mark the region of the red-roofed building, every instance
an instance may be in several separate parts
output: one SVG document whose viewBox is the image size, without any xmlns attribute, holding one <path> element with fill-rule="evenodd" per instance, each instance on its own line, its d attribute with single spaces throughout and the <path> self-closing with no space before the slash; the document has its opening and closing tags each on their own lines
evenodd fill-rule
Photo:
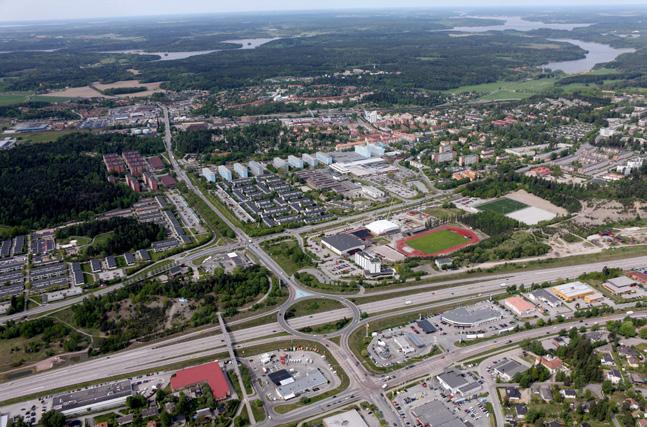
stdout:
<svg viewBox="0 0 647 427">
<path fill-rule="evenodd" d="M 538 359 L 538 363 L 542 365 L 548 369 L 551 374 L 553 374 L 562 369 L 562 362 L 560 358 L 558 357 L 541 357 Z"/>
<path fill-rule="evenodd" d="M 193 386 L 201 384 L 208 384 L 212 391 L 214 398 L 218 400 L 224 400 L 230 396 L 230 391 L 228 382 L 218 361 L 208 363 L 191 367 L 177 371 L 171 378 L 171 388 L 174 392 L 180 390 Z"/>
<path fill-rule="evenodd" d="M 159 182 L 164 186 L 168 188 L 173 188 L 177 185 L 177 181 L 170 175 L 165 175 L 159 178 Z"/>
<path fill-rule="evenodd" d="M 152 169 L 157 171 L 162 170 L 166 167 L 165 166 L 162 160 L 159 156 L 152 156 L 154 157 L 150 157 L 147 159 L 148 163 Z"/>
<path fill-rule="evenodd" d="M 625 272 L 625 275 L 638 282 L 642 283 L 643 285 L 647 285 L 647 274 L 640 272 L 632 271 L 628 271 L 630 272 Z"/>
</svg>

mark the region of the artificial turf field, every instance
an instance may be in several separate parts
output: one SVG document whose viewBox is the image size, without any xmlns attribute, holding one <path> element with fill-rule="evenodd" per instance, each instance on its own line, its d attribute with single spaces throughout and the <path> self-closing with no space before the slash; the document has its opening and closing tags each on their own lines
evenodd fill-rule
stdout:
<svg viewBox="0 0 647 427">
<path fill-rule="evenodd" d="M 467 239 L 463 236 L 451 230 L 439 230 L 439 231 L 429 234 L 424 235 L 418 238 L 407 240 L 407 245 L 414 249 L 430 254 L 442 251 L 465 243 Z"/>
<path fill-rule="evenodd" d="M 504 215 L 514 212 L 527 207 L 525 204 L 511 199 L 501 198 L 490 202 L 480 205 L 476 207 L 479 211 L 489 211 L 498 213 Z"/>
</svg>

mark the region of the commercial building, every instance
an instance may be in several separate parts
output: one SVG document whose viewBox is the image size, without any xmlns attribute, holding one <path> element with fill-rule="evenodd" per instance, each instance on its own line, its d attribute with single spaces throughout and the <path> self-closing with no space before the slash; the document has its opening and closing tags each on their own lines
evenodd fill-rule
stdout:
<svg viewBox="0 0 647 427">
<path fill-rule="evenodd" d="M 621 296 L 622 295 L 626 295 L 634 293 L 639 289 L 639 283 L 635 280 L 627 276 L 622 276 L 613 278 L 606 281 L 603 285 L 605 288 L 615 295 Z"/>
<path fill-rule="evenodd" d="M 240 163 L 234 163 L 233 168 L 237 175 L 241 178 L 247 178 L 248 176 L 248 171 L 247 167 Z"/>
<path fill-rule="evenodd" d="M 382 269 L 381 263 L 379 259 L 366 253 L 362 251 L 359 251 L 354 254 L 354 263 L 361 267 L 366 271 L 371 274 L 377 274 L 381 273 Z"/>
<path fill-rule="evenodd" d="M 263 175 L 265 170 L 264 166 L 260 163 L 256 161 L 249 161 L 248 166 L 253 176 L 259 176 Z"/>
<path fill-rule="evenodd" d="M 563 300 L 567 302 L 571 302 L 577 299 L 583 299 L 587 296 L 595 293 L 594 289 L 593 289 L 588 285 L 579 281 L 572 282 L 550 288 L 551 292 Z"/>
<path fill-rule="evenodd" d="M 306 153 L 305 153 L 303 154 L 302 155 L 302 160 L 303 162 L 311 167 L 316 167 L 318 162 L 317 161 L 316 157 L 310 154 Z"/>
<path fill-rule="evenodd" d="M 218 361 L 215 361 L 204 364 L 183 369 L 175 373 L 171 378 L 171 388 L 174 392 L 180 390 L 193 386 L 201 384 L 208 384 L 211 389 L 213 395 L 216 400 L 224 400 L 230 396 L 229 384 Z"/>
<path fill-rule="evenodd" d="M 525 299 L 519 296 L 514 296 L 507 298 L 503 301 L 504 305 L 519 317 L 528 317 L 536 315 L 536 307 L 531 303 Z"/>
<path fill-rule="evenodd" d="M 522 373 L 528 370 L 528 368 L 515 360 L 503 359 L 493 365 L 493 371 L 495 375 L 496 375 L 505 381 L 511 381 L 515 375 Z"/>
<path fill-rule="evenodd" d="M 304 165 L 304 163 L 302 159 L 297 157 L 293 155 L 289 155 L 287 159 L 287 161 L 288 165 L 292 168 L 299 169 L 303 169 Z"/>
<path fill-rule="evenodd" d="M 384 197 L 385 197 L 385 195 L 384 191 L 380 190 L 377 188 L 372 186 L 364 185 L 362 187 L 362 194 L 368 197 L 375 199 L 380 199 Z"/>
<path fill-rule="evenodd" d="M 422 426 L 439 427 L 465 427 L 465 424 L 455 415 L 451 412 L 444 403 L 438 400 L 434 400 L 420 406 L 413 408 L 412 413 L 415 417 L 418 424 Z"/>
<path fill-rule="evenodd" d="M 450 393 L 454 395 L 466 396 L 473 393 L 480 388 L 480 384 L 470 375 L 459 371 L 455 369 L 451 369 L 436 376 L 437 379 L 442 387 Z"/>
<path fill-rule="evenodd" d="M 399 347 L 401 352 L 405 355 L 412 354 L 415 350 L 404 336 L 399 336 L 394 338 L 394 343 Z"/>
<path fill-rule="evenodd" d="M 311 371 L 287 384 L 279 386 L 276 389 L 278 395 L 285 400 L 288 400 L 296 397 L 306 392 L 311 391 L 315 388 L 319 388 L 329 382 L 318 368 L 312 371 Z"/>
<path fill-rule="evenodd" d="M 559 306 L 562 304 L 562 300 L 550 292 L 545 289 L 537 289 L 527 294 L 527 295 L 530 300 L 538 304 L 542 302 L 554 308 Z"/>
<path fill-rule="evenodd" d="M 444 312 L 441 316 L 441 321 L 460 327 L 476 327 L 489 322 L 498 320 L 502 318 L 502 316 L 500 312 L 492 308 L 482 307 L 484 308 L 475 308 L 469 309 L 464 307 L 461 307 Z"/>
<path fill-rule="evenodd" d="M 218 172 L 221 177 L 225 180 L 229 182 L 233 180 L 232 172 L 230 169 L 223 165 L 219 165 L 218 168 Z"/>
<path fill-rule="evenodd" d="M 202 174 L 201 174 L 207 181 L 211 183 L 215 183 L 216 181 L 216 174 L 212 169 L 205 167 L 206 168 L 202 168 Z"/>
<path fill-rule="evenodd" d="M 314 155 L 317 160 L 325 165 L 330 165 L 334 162 L 332 156 L 322 152 L 318 152 Z"/>
<path fill-rule="evenodd" d="M 348 411 L 328 417 L 323 419 L 323 427 L 368 427 L 368 424 L 364 420 L 357 410 L 353 409 Z"/>
<path fill-rule="evenodd" d="M 374 235 L 377 236 L 388 234 L 399 230 L 399 226 L 391 221 L 385 220 L 379 220 L 372 222 L 365 227 Z"/>
<path fill-rule="evenodd" d="M 417 320 L 416 325 L 426 334 L 428 334 L 433 333 L 437 331 L 436 327 L 427 319 L 423 319 L 418 321 Z"/>
<path fill-rule="evenodd" d="M 133 395 L 133 389 L 130 380 L 124 380 L 119 382 L 107 384 L 68 393 L 59 394 L 53 397 L 53 405 L 52 409 L 56 410 L 67 416 L 72 415 L 93 412 L 123 405 L 129 396 Z"/>
<path fill-rule="evenodd" d="M 364 250 L 366 246 L 364 241 L 354 235 L 346 233 L 340 233 L 338 234 L 332 235 L 325 237 L 321 240 L 322 244 L 337 255 L 345 255 L 357 251 Z"/>
</svg>

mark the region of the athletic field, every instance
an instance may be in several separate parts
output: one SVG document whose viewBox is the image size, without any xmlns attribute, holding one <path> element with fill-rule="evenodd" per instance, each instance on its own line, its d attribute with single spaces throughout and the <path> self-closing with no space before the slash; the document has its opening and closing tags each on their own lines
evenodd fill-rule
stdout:
<svg viewBox="0 0 647 427">
<path fill-rule="evenodd" d="M 396 242 L 396 247 L 398 251 L 408 256 L 421 257 L 428 257 L 446 255 L 468 246 L 479 242 L 479 238 L 473 231 L 454 226 L 442 226 L 437 228 L 419 233 Z"/>
<path fill-rule="evenodd" d="M 489 211 L 498 213 L 504 215 L 529 207 L 523 203 L 510 199 L 505 198 L 501 198 L 481 205 L 476 206 L 476 209 L 483 211 Z"/>
</svg>

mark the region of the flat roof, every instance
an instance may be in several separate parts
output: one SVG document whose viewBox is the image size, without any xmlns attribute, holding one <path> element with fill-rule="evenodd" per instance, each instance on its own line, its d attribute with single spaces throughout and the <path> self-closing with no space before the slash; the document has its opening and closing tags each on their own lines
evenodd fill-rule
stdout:
<svg viewBox="0 0 647 427">
<path fill-rule="evenodd" d="M 569 298 L 574 298 L 583 295 L 589 294 L 595 291 L 588 285 L 579 281 L 574 281 L 566 284 L 555 286 L 550 289 L 560 293 Z"/>
<path fill-rule="evenodd" d="M 465 375 L 456 370 L 449 370 L 438 375 L 437 378 L 441 380 L 451 388 L 458 388 L 463 386 L 469 383 Z"/>
<path fill-rule="evenodd" d="M 525 372 L 528 368 L 523 365 L 515 360 L 511 359 L 510 360 L 502 361 L 492 367 L 501 374 L 510 376 L 512 379 L 516 374 L 520 373 Z"/>
<path fill-rule="evenodd" d="M 610 283 L 614 286 L 620 288 L 625 287 L 629 287 L 637 284 L 638 283 L 634 280 L 626 276 L 621 276 L 619 277 L 618 277 L 607 280 L 608 283 Z"/>
<path fill-rule="evenodd" d="M 324 418 L 323 422 L 324 426 L 329 427 L 368 427 L 368 425 L 361 416 L 357 410 L 353 409 L 348 411 L 325 418 Z"/>
<path fill-rule="evenodd" d="M 294 397 L 314 388 L 328 383 L 328 381 L 318 368 L 299 378 L 295 378 L 294 382 L 277 387 L 277 392 L 286 399 Z"/>
<path fill-rule="evenodd" d="M 482 323 L 484 322 L 501 318 L 501 313 L 491 308 L 477 308 L 469 309 L 464 307 L 461 307 L 445 312 L 441 315 L 442 319 L 452 323 L 468 325 Z"/>
<path fill-rule="evenodd" d="M 337 250 L 341 252 L 345 252 L 350 250 L 364 246 L 366 244 L 361 239 L 354 235 L 346 233 L 340 233 L 334 235 L 326 236 L 321 241 L 329 245 Z"/>
<path fill-rule="evenodd" d="M 416 417 L 423 425 L 427 425 L 435 427 L 465 427 L 465 424 L 457 417 L 439 400 L 434 400 L 430 402 L 412 409 L 412 411 Z"/>
<path fill-rule="evenodd" d="M 519 296 L 512 296 L 504 300 L 504 303 L 508 305 L 513 307 L 520 312 L 529 311 L 535 309 L 535 306 L 531 303 L 523 298 Z"/>
<path fill-rule="evenodd" d="M 288 379 L 292 378 L 292 376 L 287 370 L 283 369 L 277 371 L 268 373 L 268 377 L 276 386 L 280 386 L 282 382 Z"/>
<path fill-rule="evenodd" d="M 552 293 L 546 290 L 546 289 L 541 288 L 533 291 L 530 293 L 533 295 L 537 298 L 546 300 L 553 303 L 560 303 L 561 301 L 559 298 Z"/>
<path fill-rule="evenodd" d="M 53 397 L 53 408 L 62 411 L 67 411 L 86 406 L 107 401 L 130 396 L 133 391 L 130 380 L 124 380 L 119 382 L 102 385 L 95 387 L 57 395 Z"/>
<path fill-rule="evenodd" d="M 210 387 L 215 398 L 219 400 L 227 398 L 230 392 L 228 382 L 218 362 L 214 361 L 209 363 L 191 367 L 177 371 L 171 378 L 171 388 L 175 391 L 194 385 L 202 383 L 207 383 Z"/>
<path fill-rule="evenodd" d="M 379 235 L 399 230 L 399 226 L 391 221 L 385 220 L 377 220 L 366 225 L 366 227 L 372 234 Z"/>
<path fill-rule="evenodd" d="M 427 333 L 431 333 L 436 332 L 437 328 L 426 319 L 423 319 L 416 322 L 417 326 L 424 332 Z"/>
</svg>

